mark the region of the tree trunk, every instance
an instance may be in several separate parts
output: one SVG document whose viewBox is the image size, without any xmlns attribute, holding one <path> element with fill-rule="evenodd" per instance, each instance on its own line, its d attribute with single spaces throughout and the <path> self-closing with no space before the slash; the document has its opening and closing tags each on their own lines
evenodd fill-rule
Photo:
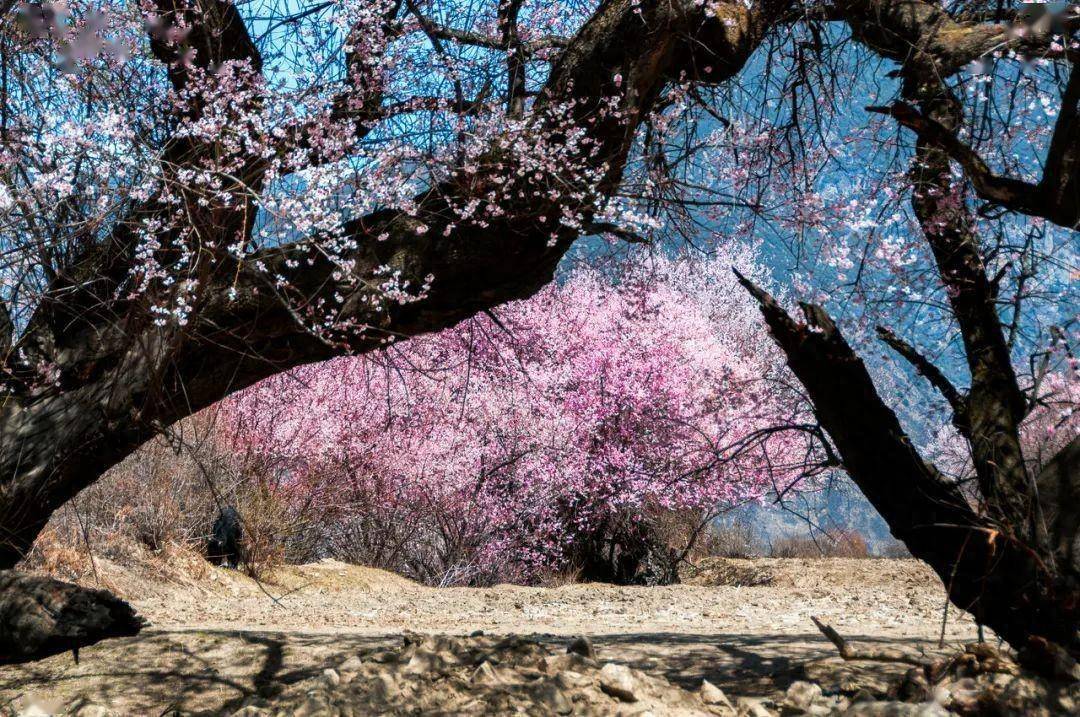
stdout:
<svg viewBox="0 0 1080 717">
<path fill-rule="evenodd" d="M 773 337 L 786 354 L 788 364 L 812 398 L 817 417 L 831 438 L 846 471 L 914 556 L 928 563 L 943 581 L 950 600 L 1020 650 L 1039 638 L 1059 644 L 1075 658 L 1080 657 L 1080 574 L 1069 565 L 1046 563 L 1035 549 L 997 523 L 973 510 L 956 485 L 947 482 L 935 467 L 922 459 L 891 409 L 881 400 L 865 367 L 826 312 L 819 306 L 802 305 L 807 324 L 796 323 L 770 295 L 743 278 L 742 282 L 758 300 Z"/>
</svg>

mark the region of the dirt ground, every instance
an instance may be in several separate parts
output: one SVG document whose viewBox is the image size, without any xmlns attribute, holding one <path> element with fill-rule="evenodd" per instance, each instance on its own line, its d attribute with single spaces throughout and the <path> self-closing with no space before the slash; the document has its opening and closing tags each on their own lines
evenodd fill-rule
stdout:
<svg viewBox="0 0 1080 717">
<path fill-rule="evenodd" d="M 532 635 L 560 650 L 572 636 L 591 635 L 600 661 L 622 663 L 695 691 L 707 679 L 734 699 L 741 695 L 778 696 L 797 679 L 839 680 L 856 670 L 862 680 L 885 679 L 903 671 L 902 665 L 843 664 L 809 619 L 813 614 L 853 642 L 876 643 L 936 653 L 945 598 L 941 584 L 927 567 L 914 560 L 763 559 L 726 563 L 720 572 L 705 570 L 688 584 L 650 588 L 581 584 L 556 587 L 428 588 L 386 572 L 329 561 L 285 569 L 263 585 L 231 570 L 206 568 L 197 579 L 149 580 L 105 563 L 97 565 L 100 583 L 129 599 L 151 624 L 139 637 L 107 642 L 83 651 L 78 666 L 68 654 L 25 666 L 0 668 L 0 702 L 31 713 L 30 704 L 45 713 L 67 709 L 85 700 L 117 714 L 145 715 L 170 713 L 231 714 L 253 698 L 270 696 L 341 664 L 361 651 L 401 645 L 403 633 L 468 635 L 480 630 L 489 635 Z M 974 623 L 952 611 L 946 625 L 946 649 L 977 639 Z M 758 585 L 710 584 L 764 582 Z"/>
</svg>

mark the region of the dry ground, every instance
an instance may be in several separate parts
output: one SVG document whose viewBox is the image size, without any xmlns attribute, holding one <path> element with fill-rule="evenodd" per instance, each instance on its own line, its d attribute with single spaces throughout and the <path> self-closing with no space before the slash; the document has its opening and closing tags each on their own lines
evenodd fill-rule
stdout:
<svg viewBox="0 0 1080 717">
<path fill-rule="evenodd" d="M 152 624 L 139 637 L 108 642 L 83 651 L 78 666 L 69 654 L 26 666 L 0 668 L 0 704 L 61 709 L 83 699 L 123 714 L 148 715 L 175 711 L 212 714 L 232 712 L 252 696 L 272 696 L 290 684 L 316 676 L 367 648 L 400 644 L 402 632 L 462 635 L 472 633 L 535 635 L 561 646 L 573 635 L 592 635 L 602 661 L 623 662 L 694 690 L 706 678 L 730 694 L 776 695 L 809 672 L 817 681 L 840 680 L 852 670 L 883 678 L 903 670 L 892 665 L 843 666 L 809 620 L 814 614 L 852 640 L 894 644 L 934 651 L 941 628 L 944 590 L 926 566 L 913 560 L 763 559 L 738 564 L 737 576 L 706 571 L 698 582 L 746 580 L 745 572 L 772 577 L 767 586 L 695 585 L 649 588 L 581 584 L 549 588 L 502 586 L 487 589 L 422 587 L 390 573 L 330 561 L 283 570 L 263 586 L 231 570 L 205 568 L 197 578 L 153 580 L 99 560 L 98 580 L 131 601 Z M 948 645 L 975 640 L 975 626 L 964 616 L 950 613 L 946 631 Z"/>
</svg>

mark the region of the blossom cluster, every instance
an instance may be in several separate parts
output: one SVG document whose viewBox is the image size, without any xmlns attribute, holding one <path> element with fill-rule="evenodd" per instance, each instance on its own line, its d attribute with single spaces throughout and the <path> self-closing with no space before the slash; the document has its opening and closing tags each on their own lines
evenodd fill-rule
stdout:
<svg viewBox="0 0 1080 717">
<path fill-rule="evenodd" d="M 653 511 L 698 510 L 706 514 L 743 501 L 760 499 L 770 490 L 798 479 L 806 455 L 803 435 L 769 429 L 805 419 L 798 398 L 785 388 L 784 362 L 764 331 L 752 300 L 736 283 L 730 267 L 733 260 L 762 282 L 765 278 L 744 253 L 708 259 L 661 259 L 613 278 L 582 269 L 530 300 L 507 305 L 494 318 L 477 318 L 433 336 L 418 338 L 377 355 L 341 359 L 274 377 L 225 401 L 220 416 L 236 451 L 265 454 L 289 472 L 284 491 L 298 505 L 314 502 L 338 508 L 343 521 L 363 513 L 401 524 L 433 526 L 450 515 L 476 546 L 469 556 L 491 579 L 526 579 L 542 570 L 562 567 L 577 543 L 616 520 L 638 521 Z"/>
</svg>

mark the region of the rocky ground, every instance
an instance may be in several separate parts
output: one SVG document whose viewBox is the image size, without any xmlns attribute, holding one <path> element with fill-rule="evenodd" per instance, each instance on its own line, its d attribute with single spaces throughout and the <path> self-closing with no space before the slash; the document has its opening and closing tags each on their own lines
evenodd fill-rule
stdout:
<svg viewBox="0 0 1080 717">
<path fill-rule="evenodd" d="M 924 565 L 911 560 L 763 560 L 710 562 L 682 585 L 658 588 L 621 588 L 590 584 L 543 588 L 426 588 L 389 573 L 330 561 L 286 569 L 261 584 L 230 570 L 205 568 L 148 575 L 98 560 L 97 581 L 128 599 L 152 622 L 140 637 L 108 642 L 83 651 L 79 665 L 68 654 L 25 666 L 0 668 L 0 710 L 23 714 L 76 713 L 86 717 L 109 714 L 365 715 L 370 714 L 674 714 L 939 714 L 979 710 L 1074 713 L 1076 690 L 1019 677 L 1008 657 L 976 650 L 956 658 L 977 634 L 967 617 L 948 614 L 944 647 L 938 648 L 945 597 L 940 583 Z M 811 615 L 830 625 L 860 650 L 892 650 L 894 661 L 843 661 L 813 623 Z"/>
</svg>

